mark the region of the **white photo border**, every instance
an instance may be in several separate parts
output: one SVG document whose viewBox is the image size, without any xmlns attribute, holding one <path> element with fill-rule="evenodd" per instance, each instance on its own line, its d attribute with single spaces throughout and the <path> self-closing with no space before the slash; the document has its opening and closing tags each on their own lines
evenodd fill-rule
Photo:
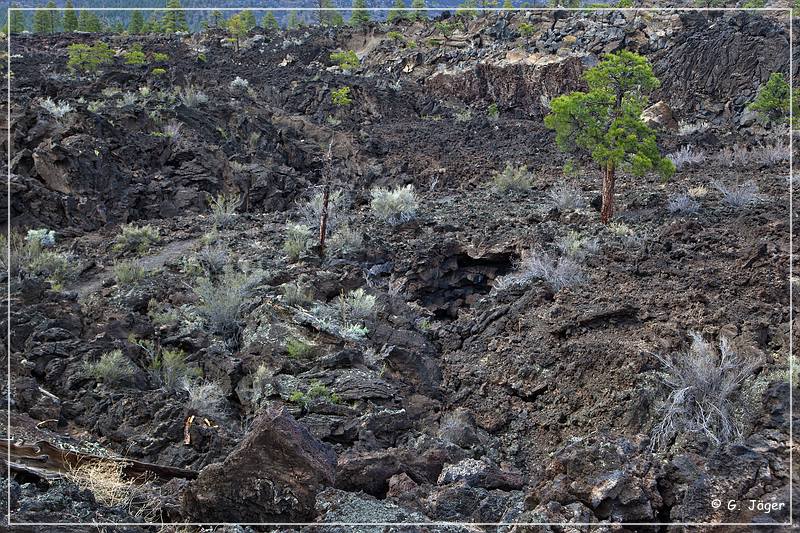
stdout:
<svg viewBox="0 0 800 533">
<path fill-rule="evenodd" d="M 623 8 L 605 7 L 586 7 L 572 8 L 564 7 L 516 8 L 486 7 L 474 11 L 494 12 L 576 11 L 581 12 L 631 11 L 636 12 L 688 12 L 695 11 L 706 12 L 733 11 L 756 12 L 787 12 L 789 19 L 789 84 L 790 90 L 789 121 L 789 276 L 788 280 L 789 294 L 789 434 L 788 439 L 789 461 L 789 522 L 767 524 L 748 522 L 506 522 L 489 523 L 469 522 L 277 522 L 253 523 L 203 522 L 173 522 L 151 523 L 129 522 L 11 522 L 11 445 L 7 446 L 7 488 L 6 492 L 7 506 L 6 524 L 10 527 L 19 526 L 127 526 L 153 527 L 174 526 L 279 526 L 283 527 L 324 526 L 493 526 L 571 526 L 575 527 L 626 526 L 682 526 L 686 527 L 715 526 L 783 527 L 793 525 L 792 505 L 793 491 L 793 341 L 793 186 L 794 182 L 793 153 L 793 25 L 792 8 L 710 8 L 688 7 L 675 8 L 659 7 Z M 174 11 L 261 11 L 270 12 L 299 11 L 303 12 L 336 11 L 352 12 L 353 8 L 283 7 L 197 7 L 167 8 L 151 7 L 111 8 L 85 8 L 90 11 L 142 11 L 151 12 Z M 7 199 L 7 231 L 11 232 L 11 161 L 12 157 L 11 138 L 12 125 L 11 120 L 11 31 L 7 35 Z M 10 445 L 11 433 L 11 307 L 10 261 L 7 261 L 7 292 L 6 296 L 7 314 L 7 399 L 7 438 Z M 442 12 L 457 9 L 452 7 L 395 8 L 388 6 L 357 9 L 371 12 L 412 11 Z M 14 11 L 64 11 L 64 8 L 28 7 L 12 7 L 7 7 L 7 23 Z M 7 239 L 6 258 L 11 256 L 11 240 Z"/>
</svg>

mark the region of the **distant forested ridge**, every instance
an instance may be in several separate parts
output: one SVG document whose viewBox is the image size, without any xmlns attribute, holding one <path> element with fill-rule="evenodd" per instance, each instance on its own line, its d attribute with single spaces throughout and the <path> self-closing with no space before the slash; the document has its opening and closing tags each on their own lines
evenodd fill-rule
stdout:
<svg viewBox="0 0 800 533">
<path fill-rule="evenodd" d="M 200 0 L 63 0 L 39 1 L 22 0 L 10 2 L 10 7 L 32 8 L 49 6 L 63 8 L 72 6 L 83 31 L 126 31 L 132 23 L 138 28 L 136 10 L 116 11 L 91 11 L 97 7 L 127 9 L 135 6 L 139 8 L 156 7 L 209 8 L 203 11 L 183 10 L 189 31 L 198 31 L 209 25 L 219 24 L 234 15 L 236 11 L 221 11 L 213 14 L 214 9 L 226 8 L 259 7 L 281 9 L 273 12 L 275 18 L 283 28 L 291 23 L 310 24 L 319 20 L 315 11 L 295 11 L 292 16 L 292 8 L 317 8 L 321 6 L 339 8 L 345 21 L 351 18 L 352 0 Z M 32 10 L 18 13 L 12 17 L 11 32 L 46 30 L 65 31 L 72 31 L 64 11 L 52 15 L 39 15 L 38 22 L 36 12 Z M 502 5 L 502 1 L 480 0 L 436 0 L 423 3 L 427 7 L 434 7 L 452 11 L 461 6 L 481 8 Z M 370 19 L 386 19 L 391 9 L 398 7 L 402 0 L 361 0 L 361 4 L 369 8 L 386 8 L 386 11 L 370 12 Z M 167 12 L 139 11 L 146 30 L 148 21 L 155 24 L 164 18 Z M 6 27 L 8 1 L 0 2 L 0 26 Z M 517 7 L 546 5 L 543 1 L 522 3 L 515 1 L 513 5 Z M 268 11 L 254 13 L 257 25 L 261 26 Z M 412 8 L 412 0 L 405 0 L 405 7 Z M 85 14 L 81 20 L 80 11 L 90 11 Z M 417 1 L 414 7 L 423 2 Z"/>
</svg>

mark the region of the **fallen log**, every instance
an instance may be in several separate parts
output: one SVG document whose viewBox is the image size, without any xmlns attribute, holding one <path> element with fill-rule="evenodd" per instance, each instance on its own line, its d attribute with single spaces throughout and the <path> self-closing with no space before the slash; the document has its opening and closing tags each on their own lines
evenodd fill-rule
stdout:
<svg viewBox="0 0 800 533">
<path fill-rule="evenodd" d="M 80 464 L 97 461 L 111 461 L 123 464 L 122 471 L 123 475 L 130 479 L 152 480 L 154 476 L 164 482 L 174 478 L 189 479 L 195 479 L 198 475 L 197 471 L 123 458 L 111 457 L 106 457 L 69 450 L 61 449 L 46 441 L 39 441 L 34 444 L 20 444 L 10 443 L 6 440 L 0 440 L 0 462 L 10 467 L 12 471 L 29 474 L 45 479 L 58 479 Z"/>
</svg>

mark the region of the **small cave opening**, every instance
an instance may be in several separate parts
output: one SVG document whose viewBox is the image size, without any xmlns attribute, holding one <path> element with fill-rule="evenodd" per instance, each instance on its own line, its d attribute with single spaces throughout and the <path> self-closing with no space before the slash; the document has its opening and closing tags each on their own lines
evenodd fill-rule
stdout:
<svg viewBox="0 0 800 533">
<path fill-rule="evenodd" d="M 469 307 L 491 291 L 495 279 L 512 271 L 515 254 L 507 251 L 487 253 L 479 257 L 474 257 L 465 252 L 460 252 L 445 258 L 438 264 L 434 264 L 421 275 L 423 285 L 417 290 L 417 297 L 421 304 L 432 312 L 435 318 L 442 320 L 457 318 L 459 309 L 465 306 Z"/>
</svg>

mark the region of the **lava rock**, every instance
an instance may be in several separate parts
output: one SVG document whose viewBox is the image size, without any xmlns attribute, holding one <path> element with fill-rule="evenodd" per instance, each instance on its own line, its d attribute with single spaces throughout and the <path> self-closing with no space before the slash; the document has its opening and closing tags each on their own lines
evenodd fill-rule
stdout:
<svg viewBox="0 0 800 533">
<path fill-rule="evenodd" d="M 283 408 L 270 406 L 253 421 L 253 428 L 239 445 L 223 462 L 210 465 L 202 470 L 198 478 L 188 486 L 184 496 L 184 514 L 200 521 L 279 522 L 308 520 L 312 518 L 316 496 L 323 488 L 334 483 L 336 458 L 332 449 L 318 440 Z"/>
</svg>

